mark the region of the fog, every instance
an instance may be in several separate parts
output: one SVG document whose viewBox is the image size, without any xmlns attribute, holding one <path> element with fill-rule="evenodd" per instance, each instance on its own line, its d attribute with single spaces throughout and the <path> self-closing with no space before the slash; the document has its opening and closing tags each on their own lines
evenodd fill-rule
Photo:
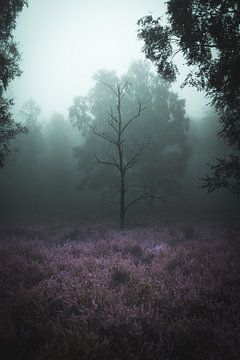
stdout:
<svg viewBox="0 0 240 360">
<path fill-rule="evenodd" d="M 164 16 L 165 6 L 164 1 L 154 0 L 130 1 L 124 0 L 120 2 L 105 0 L 100 2 L 96 0 L 86 1 L 71 0 L 67 1 L 49 0 L 31 0 L 28 8 L 25 7 L 19 17 L 15 34 L 16 39 L 19 43 L 22 54 L 21 66 L 23 73 L 21 77 L 16 79 L 11 88 L 11 94 L 15 97 L 16 113 L 25 101 L 32 97 L 40 106 L 44 116 L 48 116 L 57 111 L 67 116 L 67 110 L 74 96 L 85 94 L 93 84 L 92 76 L 98 70 L 103 68 L 116 71 L 120 76 L 126 71 L 133 60 L 144 59 L 142 52 L 143 43 L 137 39 L 137 20 L 143 16 L 149 14 Z M 205 111 L 206 102 L 204 95 L 191 88 L 179 89 L 186 72 L 181 57 L 179 58 L 181 73 L 178 82 L 174 85 L 174 89 L 179 92 L 180 96 L 186 99 L 186 110 L 192 116 L 199 118 Z"/>
</svg>

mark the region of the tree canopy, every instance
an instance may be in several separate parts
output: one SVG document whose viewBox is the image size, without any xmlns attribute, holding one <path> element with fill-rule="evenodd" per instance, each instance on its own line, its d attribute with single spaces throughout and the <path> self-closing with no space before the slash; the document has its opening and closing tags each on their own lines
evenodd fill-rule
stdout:
<svg viewBox="0 0 240 360">
<path fill-rule="evenodd" d="M 11 110 L 13 103 L 13 99 L 9 99 L 6 95 L 6 91 L 9 84 L 16 76 L 20 76 L 21 72 L 19 66 L 20 54 L 16 43 L 13 37 L 13 31 L 16 26 L 16 20 L 19 13 L 28 2 L 24 0 L 1 0 L 0 3 L 0 167 L 3 167 L 5 161 L 10 151 L 9 141 L 15 137 L 19 133 L 26 132 L 26 128 L 19 123 L 15 122 Z"/>
<path fill-rule="evenodd" d="M 200 90 L 204 90 L 219 114 L 219 118 L 222 128 L 219 134 L 232 149 L 234 153 L 228 158 L 219 161 L 216 165 L 212 166 L 213 173 L 205 178 L 204 185 L 210 192 L 222 186 L 228 188 L 236 192 L 240 193 L 240 181 L 239 177 L 240 169 L 239 153 L 240 149 L 240 23 L 240 2 L 235 0 L 168 0 L 167 5 L 167 12 L 168 24 L 164 26 L 161 18 L 154 19 L 151 15 L 144 17 L 138 21 L 138 35 L 145 43 L 143 50 L 147 58 L 155 64 L 160 75 L 170 82 L 175 81 L 178 73 L 178 69 L 175 60 L 175 54 L 181 52 L 190 70 L 183 84 L 196 86 Z"/>
</svg>

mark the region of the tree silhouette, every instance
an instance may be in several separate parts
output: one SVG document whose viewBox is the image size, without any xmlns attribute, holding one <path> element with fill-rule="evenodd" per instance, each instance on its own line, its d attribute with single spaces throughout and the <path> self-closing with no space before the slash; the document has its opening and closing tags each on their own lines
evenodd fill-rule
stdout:
<svg viewBox="0 0 240 360">
<path fill-rule="evenodd" d="M 110 135 L 105 132 L 98 132 L 95 127 L 92 127 L 94 134 L 100 137 L 113 146 L 114 150 L 108 154 L 107 159 L 100 159 L 98 155 L 95 155 L 96 161 L 100 164 L 111 166 L 115 167 L 118 170 L 120 178 L 120 228 L 123 228 L 125 224 L 125 217 L 127 210 L 139 201 L 154 198 L 166 202 L 158 196 L 149 194 L 147 191 L 138 184 L 128 184 L 126 181 L 126 176 L 129 170 L 131 170 L 143 154 L 144 150 L 148 145 L 148 144 L 144 142 L 140 143 L 134 153 L 129 156 L 126 150 L 126 145 L 125 132 L 127 132 L 130 125 L 141 116 L 141 113 L 146 109 L 142 105 L 141 101 L 139 99 L 138 110 L 134 115 L 127 119 L 123 119 L 122 112 L 122 104 L 125 96 L 128 90 L 128 82 L 123 85 L 117 82 L 115 88 L 108 84 L 105 84 L 112 92 L 115 96 L 117 101 L 115 114 L 112 108 L 107 114 L 109 118 L 108 121 L 109 126 L 113 129 L 114 136 Z M 127 203 L 126 202 L 126 195 L 129 189 L 134 187 L 139 187 L 143 190 L 140 195 Z"/>
<path fill-rule="evenodd" d="M 119 81 L 115 86 L 105 83 L 104 84 L 110 91 L 115 98 L 116 102 L 115 108 L 111 107 L 110 111 L 107 112 L 108 120 L 108 128 L 104 128 L 104 130 L 99 130 L 95 125 L 91 124 L 88 125 L 94 134 L 102 139 L 111 146 L 105 153 L 105 157 L 101 157 L 99 154 L 95 154 L 95 159 L 99 164 L 112 167 L 116 169 L 119 176 L 120 210 L 119 208 L 120 228 L 124 228 L 125 224 L 125 216 L 128 210 L 138 202 L 142 200 L 153 199 L 159 200 L 166 204 L 168 202 L 157 195 L 149 193 L 145 187 L 137 183 L 132 184 L 127 181 L 127 174 L 136 164 L 144 153 L 144 151 L 149 144 L 145 141 L 138 143 L 134 151 L 129 153 L 129 147 L 127 143 L 126 134 L 131 126 L 141 115 L 145 108 L 139 99 L 137 111 L 129 117 L 123 116 L 122 106 L 125 97 L 129 91 L 129 87 L 127 82 L 122 85 Z M 126 196 L 130 189 L 137 188 L 141 191 L 136 197 L 128 201 L 126 200 Z"/>
</svg>

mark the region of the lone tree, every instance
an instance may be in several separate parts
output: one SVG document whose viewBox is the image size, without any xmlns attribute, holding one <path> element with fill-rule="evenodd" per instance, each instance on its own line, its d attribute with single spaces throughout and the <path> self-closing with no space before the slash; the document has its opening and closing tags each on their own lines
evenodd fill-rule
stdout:
<svg viewBox="0 0 240 360">
<path fill-rule="evenodd" d="M 13 104 L 13 99 L 8 99 L 6 95 L 6 91 L 11 80 L 13 80 L 16 76 L 20 76 L 21 72 L 18 63 L 20 59 L 20 54 L 18 50 L 17 45 L 14 41 L 12 33 L 16 26 L 16 20 L 19 13 L 28 2 L 24 0 L 1 0 L 0 5 L 0 167 L 3 167 L 6 159 L 10 151 L 10 146 L 9 141 L 14 138 L 17 134 L 26 132 L 26 128 L 21 125 L 21 124 L 14 121 L 13 116 L 11 112 L 11 108 Z"/>
<path fill-rule="evenodd" d="M 160 75 L 170 82 L 176 80 L 178 69 L 174 61 L 176 53 L 181 52 L 190 70 L 183 84 L 188 84 L 196 87 L 200 90 L 204 90 L 219 114 L 219 119 L 222 129 L 218 135 L 232 148 L 233 153 L 227 158 L 218 160 L 217 164 L 211 166 L 212 174 L 203 179 L 203 184 L 210 192 L 221 187 L 227 188 L 236 193 L 240 193 L 240 161 L 239 157 L 240 145 L 240 19 L 240 1 L 234 0 L 167 0 L 167 14 L 168 24 L 164 26 L 160 17 L 154 20 L 152 16 L 146 16 L 138 21 L 138 35 L 145 43 L 143 50 L 147 58 L 155 64 Z"/>
<path fill-rule="evenodd" d="M 82 195 L 87 197 L 89 204 L 93 201 L 95 206 L 114 205 L 114 199 L 121 195 L 121 180 L 126 185 L 122 187 L 123 205 L 122 210 L 127 207 L 125 213 L 134 205 L 140 205 L 141 200 L 145 199 L 150 211 L 155 211 L 162 203 L 158 198 L 174 201 L 174 197 L 181 187 L 181 179 L 184 173 L 191 152 L 188 139 L 189 120 L 186 116 L 185 109 L 185 101 L 179 98 L 161 78 L 151 69 L 150 65 L 140 61 L 132 62 L 127 72 L 119 78 L 114 71 L 100 70 L 94 75 L 95 83 L 86 96 L 75 97 L 72 105 L 69 109 L 69 117 L 73 125 L 80 131 L 81 139 L 80 145 L 74 148 L 74 155 L 78 161 L 79 175 L 78 189 L 83 191 Z M 144 99 L 145 108 L 139 99 Z M 82 190 L 91 190 L 88 194 Z M 117 146 L 119 141 L 122 147 Z M 105 164 L 100 164 L 101 160 Z"/>
<path fill-rule="evenodd" d="M 129 89 L 127 81 L 124 85 L 117 83 L 115 87 L 105 83 L 105 85 L 113 94 L 116 100 L 115 112 L 113 108 L 107 113 L 108 119 L 108 125 L 112 132 L 98 130 L 95 126 L 90 124 L 88 125 L 95 135 L 101 138 L 111 146 L 111 149 L 106 153 L 104 158 L 101 158 L 97 153 L 95 156 L 96 161 L 100 164 L 112 167 L 116 169 L 119 175 L 120 210 L 119 214 L 120 216 L 120 228 L 124 228 L 125 222 L 125 216 L 128 210 L 140 200 L 153 199 L 158 199 L 165 203 L 168 203 L 157 195 L 149 194 L 146 189 L 139 184 L 129 184 L 127 181 L 127 174 L 134 166 L 138 162 L 139 158 L 143 155 L 144 149 L 148 146 L 148 142 L 142 142 L 138 145 L 136 150 L 131 154 L 129 153 L 125 135 L 129 128 L 141 115 L 141 114 L 145 109 L 139 99 L 138 109 L 135 114 L 126 119 L 123 115 L 122 110 L 123 101 Z M 126 203 L 126 195 L 130 188 L 134 188 L 135 187 L 140 188 L 141 192 L 138 196 Z M 70 115 L 74 113 L 71 112 L 75 109 L 71 108 L 70 110 Z"/>
</svg>

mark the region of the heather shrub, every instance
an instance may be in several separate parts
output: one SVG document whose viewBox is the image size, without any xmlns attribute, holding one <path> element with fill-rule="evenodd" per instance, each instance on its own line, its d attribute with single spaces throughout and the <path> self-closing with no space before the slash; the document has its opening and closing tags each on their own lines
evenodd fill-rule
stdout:
<svg viewBox="0 0 240 360">
<path fill-rule="evenodd" d="M 143 251 L 142 247 L 138 244 L 130 244 L 126 246 L 125 246 L 123 250 L 123 253 L 128 254 L 135 257 L 139 259 L 143 256 Z"/>
<path fill-rule="evenodd" d="M 115 285 L 119 285 L 128 283 L 130 280 L 130 272 L 126 269 L 125 269 L 121 267 L 115 266 L 112 268 L 111 275 L 111 280 L 114 286 Z"/>
<path fill-rule="evenodd" d="M 169 227 L 136 228 L 123 232 L 108 230 L 102 225 L 92 226 L 91 235 L 87 235 L 89 226 L 54 226 L 48 233 L 48 227 L 41 225 L 41 238 L 25 239 L 15 234 L 0 237 L 0 331 L 1 335 L 0 348 L 0 358 L 4 360 L 32 360 L 125 359 L 139 360 L 152 359 L 179 360 L 194 359 L 199 360 L 206 359 L 235 360 L 239 358 L 240 312 L 239 304 L 240 292 L 240 244 L 235 241 L 229 241 L 222 228 L 216 226 L 212 232 L 207 228 L 201 227 L 202 236 L 201 241 L 189 231 L 188 241 L 176 242 L 172 247 L 169 242 Z M 80 237 L 66 241 L 57 241 L 74 229 L 78 229 L 79 234 L 85 234 L 87 241 L 79 241 Z M 183 233 L 183 225 L 175 226 L 176 234 Z"/>
</svg>

